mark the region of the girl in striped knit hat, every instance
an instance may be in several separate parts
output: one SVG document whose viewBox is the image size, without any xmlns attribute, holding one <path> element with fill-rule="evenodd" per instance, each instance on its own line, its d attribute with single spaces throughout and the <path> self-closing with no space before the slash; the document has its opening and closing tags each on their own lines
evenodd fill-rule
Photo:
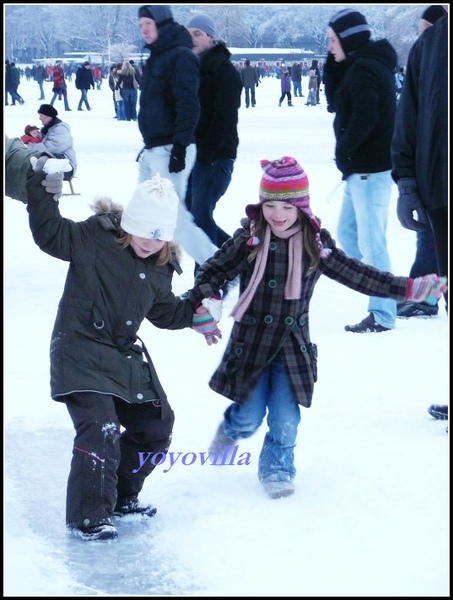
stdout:
<svg viewBox="0 0 453 600">
<path fill-rule="evenodd" d="M 300 417 L 300 406 L 310 408 L 317 372 L 317 346 L 311 341 L 309 329 L 309 305 L 317 280 L 324 275 L 360 293 L 403 300 L 408 298 L 435 301 L 446 288 L 446 281 L 433 274 L 413 280 L 383 272 L 347 256 L 337 247 L 329 232 L 320 228 L 320 222 L 311 212 L 308 179 L 304 170 L 294 158 L 286 156 L 278 160 L 260 162 L 264 170 L 260 185 L 258 203 L 246 206 L 246 218 L 233 236 L 198 271 L 194 287 L 188 294 L 196 302 L 218 295 L 224 283 L 240 278 L 240 297 L 232 312 L 235 321 L 225 353 L 209 384 L 213 390 L 233 401 L 226 411 L 209 450 L 214 464 L 234 464 L 232 453 L 241 465 L 241 455 L 239 441 L 252 435 L 260 426 L 267 413 L 268 428 L 258 462 L 258 478 L 271 499 L 287 496 L 294 492 L 294 450 Z"/>
</svg>

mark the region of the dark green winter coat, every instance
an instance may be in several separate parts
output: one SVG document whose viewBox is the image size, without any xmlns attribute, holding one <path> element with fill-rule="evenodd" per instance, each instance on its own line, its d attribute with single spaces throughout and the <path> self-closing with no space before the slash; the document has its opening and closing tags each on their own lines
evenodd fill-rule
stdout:
<svg viewBox="0 0 453 600">
<path fill-rule="evenodd" d="M 157 266 L 155 255 L 144 259 L 138 257 L 130 247 L 124 249 L 115 241 L 119 230 L 120 209 L 108 200 L 98 201 L 95 207 L 97 213 L 84 221 L 76 222 L 62 217 L 57 204 L 41 185 L 42 173 L 36 173 L 27 181 L 29 224 L 36 244 L 47 254 L 70 263 L 63 294 L 60 301 L 51 340 L 51 395 L 55 400 L 64 401 L 65 395 L 82 391 L 111 394 L 131 403 L 159 400 L 162 405 L 162 419 L 167 415 L 170 407 L 150 357 L 145 353 L 148 363 L 144 361 L 144 350 L 136 335 L 145 317 L 158 328 L 174 330 L 192 326 L 193 307 L 189 300 L 176 297 L 172 292 L 171 284 L 174 271 L 181 272 L 177 259 L 163 266 Z"/>
<path fill-rule="evenodd" d="M 405 299 L 408 279 L 383 272 L 347 256 L 337 248 L 329 232 L 322 228 L 321 236 L 324 247 L 332 250 L 328 258 L 322 258 L 317 268 L 308 275 L 308 257 L 303 254 L 301 298 L 297 300 L 285 300 L 283 296 L 287 276 L 288 254 L 288 241 L 271 235 L 266 269 L 250 304 L 241 321 L 234 324 L 228 344 L 221 362 L 208 384 L 215 391 L 238 403 L 243 403 L 249 398 L 262 374 L 279 352 L 290 380 L 295 401 L 308 408 L 311 404 L 314 386 L 317 376 L 317 347 L 311 342 L 309 328 L 309 305 L 317 280 L 324 275 L 360 293 L 371 296 L 388 297 L 401 301 Z M 232 281 L 240 276 L 240 293 L 244 291 L 250 281 L 255 263 L 246 260 L 252 248 L 246 244 L 250 234 L 250 225 L 244 220 L 244 228 L 238 229 L 230 239 L 209 259 L 199 268 L 193 289 L 189 294 L 195 302 L 217 293 L 226 280 Z"/>
<path fill-rule="evenodd" d="M 27 174 L 30 170 L 31 166 L 29 159 L 34 156 L 38 158 L 42 156 L 54 156 L 49 152 L 38 151 L 27 149 L 20 138 L 9 138 L 5 135 L 5 195 L 22 202 L 26 204 L 28 202 L 26 186 Z"/>
</svg>

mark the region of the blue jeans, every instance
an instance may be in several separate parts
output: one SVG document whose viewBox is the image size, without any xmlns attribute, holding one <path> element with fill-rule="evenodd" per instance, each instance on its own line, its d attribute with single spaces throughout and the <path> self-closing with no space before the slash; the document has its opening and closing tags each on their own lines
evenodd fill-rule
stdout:
<svg viewBox="0 0 453 600">
<path fill-rule="evenodd" d="M 251 100 L 252 107 L 254 107 L 256 102 L 255 99 L 255 87 L 245 87 L 245 97 L 246 107 L 248 108 L 250 104 L 250 98 Z"/>
<path fill-rule="evenodd" d="M 133 89 L 122 89 L 122 95 L 124 104 L 124 108 L 125 116 L 126 120 L 137 120 L 137 110 L 136 110 L 138 94 L 137 95 L 137 90 Z"/>
<path fill-rule="evenodd" d="M 267 421 L 270 430 L 266 433 L 258 464 L 258 477 L 261 483 L 268 481 L 290 481 L 295 477 L 296 471 L 294 464 L 294 448 L 296 444 L 297 431 L 300 420 L 300 408 L 294 399 L 289 380 L 281 358 L 276 357 L 260 378 L 257 385 L 249 399 L 242 404 L 236 403 L 229 406 L 224 414 L 224 428 L 226 435 L 235 440 L 242 438 L 247 438 L 254 434 L 260 426 L 268 410 Z"/>
<path fill-rule="evenodd" d="M 89 107 L 88 99 L 87 95 L 88 91 L 87 89 L 82 89 L 80 90 L 81 94 L 81 97 L 79 101 L 78 107 L 78 111 L 82 109 L 83 102 L 88 110 L 90 110 L 90 105 Z"/>
<path fill-rule="evenodd" d="M 387 247 L 386 232 L 390 199 L 393 182 L 389 171 L 367 174 L 352 174 L 347 178 L 345 192 L 341 209 L 337 234 L 339 243 L 346 254 L 382 271 L 391 272 L 391 265 Z M 368 311 L 374 315 L 376 322 L 384 327 L 391 329 L 395 327 L 396 311 L 396 300 L 372 296 L 369 300 Z"/>
<path fill-rule="evenodd" d="M 139 183 L 148 180 L 158 173 L 164 178 L 169 179 L 173 184 L 179 200 L 177 223 L 174 235 L 174 239 L 188 255 L 192 257 L 197 264 L 202 264 L 215 253 L 217 249 L 205 232 L 195 224 L 192 214 L 187 208 L 185 202 L 188 180 L 194 164 L 196 155 L 196 144 L 189 145 L 186 150 L 186 166 L 184 170 L 178 173 L 169 173 L 170 154 L 172 149 L 172 144 L 143 150 L 139 159 Z"/>
<path fill-rule="evenodd" d="M 43 85 L 43 81 L 38 81 L 38 83 L 40 91 L 40 96 L 39 100 L 43 100 L 45 99 L 45 95 Z"/>
<path fill-rule="evenodd" d="M 430 224 L 428 222 L 425 229 L 416 232 L 416 254 L 414 262 L 409 273 L 409 277 L 415 278 L 429 274 L 438 272 L 437 256 L 434 238 Z"/>
<path fill-rule="evenodd" d="M 67 92 L 66 91 L 62 93 L 56 92 L 54 92 L 54 94 L 51 100 L 50 105 L 51 103 L 52 107 L 57 97 L 60 96 L 60 100 L 62 96 L 64 101 L 65 110 L 70 110 L 69 107 L 67 96 Z"/>
<path fill-rule="evenodd" d="M 234 166 L 234 159 L 218 159 L 207 165 L 196 162 L 189 179 L 188 187 L 186 197 L 186 204 L 193 216 L 196 224 L 205 232 L 216 246 L 220 247 L 230 236 L 216 224 L 213 214 L 218 201 L 225 193 L 230 183 Z"/>
<path fill-rule="evenodd" d="M 294 96 L 302 96 L 301 82 L 299 81 L 294 81 L 293 84 L 293 90 Z"/>
</svg>

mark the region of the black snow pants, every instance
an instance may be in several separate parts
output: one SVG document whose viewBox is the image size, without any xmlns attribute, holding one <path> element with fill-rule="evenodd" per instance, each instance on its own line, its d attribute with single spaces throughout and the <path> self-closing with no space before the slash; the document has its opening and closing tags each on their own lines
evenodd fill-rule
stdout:
<svg viewBox="0 0 453 600">
<path fill-rule="evenodd" d="M 71 527 L 95 525 L 111 517 L 118 499 L 138 494 L 142 488 L 145 479 L 162 459 L 162 454 L 155 461 L 147 460 L 140 468 L 139 453 L 166 454 L 169 448 L 174 420 L 173 410 L 165 419 L 161 419 L 161 409 L 158 401 L 130 404 L 114 396 L 90 392 L 77 392 L 65 397 L 65 402 L 75 428 L 76 434 L 74 439 L 73 454 L 67 488 L 66 511 L 66 524 Z"/>
</svg>

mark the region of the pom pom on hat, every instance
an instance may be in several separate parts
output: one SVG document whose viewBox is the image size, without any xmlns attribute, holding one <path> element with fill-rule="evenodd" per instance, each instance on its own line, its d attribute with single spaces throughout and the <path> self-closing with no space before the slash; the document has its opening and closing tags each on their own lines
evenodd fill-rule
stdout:
<svg viewBox="0 0 453 600">
<path fill-rule="evenodd" d="M 129 203 L 122 213 L 121 226 L 124 231 L 135 236 L 147 239 L 157 239 L 163 241 L 172 241 L 177 221 L 179 199 L 170 180 L 162 178 L 157 173 L 153 178 L 138 185 Z"/>
<path fill-rule="evenodd" d="M 433 24 L 440 18 L 446 14 L 445 9 L 440 5 L 432 5 L 427 7 L 421 16 L 421 18 L 432 24 Z"/>
<path fill-rule="evenodd" d="M 199 29 L 215 39 L 217 38 L 217 34 L 214 21 L 209 15 L 201 13 L 193 15 L 190 19 L 186 25 L 186 28 L 194 28 Z"/>
<path fill-rule="evenodd" d="M 48 104 L 42 104 L 38 110 L 38 114 L 41 114 L 54 118 L 58 115 L 58 112 L 52 105 Z"/>
<path fill-rule="evenodd" d="M 336 13 L 331 19 L 328 24 L 333 30 L 338 37 L 344 53 L 347 55 L 357 50 L 367 43 L 371 36 L 371 30 L 363 14 L 353 9 L 345 9 Z"/>
</svg>

